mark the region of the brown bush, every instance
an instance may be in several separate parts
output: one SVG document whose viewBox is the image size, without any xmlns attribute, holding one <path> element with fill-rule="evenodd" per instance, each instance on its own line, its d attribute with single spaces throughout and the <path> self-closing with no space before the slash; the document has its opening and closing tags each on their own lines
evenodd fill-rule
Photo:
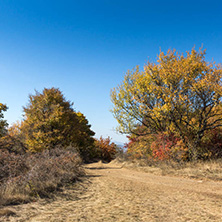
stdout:
<svg viewBox="0 0 222 222">
<path fill-rule="evenodd" d="M 57 190 L 66 183 L 72 182 L 78 179 L 78 177 L 85 173 L 81 167 L 81 159 L 78 154 L 73 148 L 63 149 L 60 147 L 50 150 L 46 150 L 40 153 L 34 154 L 24 154 L 22 155 L 11 153 L 7 151 L 0 150 L 0 196 L 1 204 L 16 204 L 22 202 L 26 202 L 33 198 L 40 197 L 48 197 L 51 192 Z"/>
</svg>

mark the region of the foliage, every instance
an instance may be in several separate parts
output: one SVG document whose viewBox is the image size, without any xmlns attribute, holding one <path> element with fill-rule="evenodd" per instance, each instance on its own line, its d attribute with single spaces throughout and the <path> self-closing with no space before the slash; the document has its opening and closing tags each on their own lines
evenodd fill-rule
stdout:
<svg viewBox="0 0 222 222">
<path fill-rule="evenodd" d="M 85 117 L 82 113 L 76 113 L 72 107 L 73 103 L 65 99 L 60 90 L 56 88 L 52 88 L 48 89 L 45 88 L 42 93 L 36 92 L 37 94 L 29 96 L 29 103 L 24 109 L 24 120 L 21 124 L 20 130 L 24 139 L 24 143 L 27 148 L 32 152 L 41 151 L 45 149 L 53 148 L 59 145 L 65 147 L 71 144 L 81 147 L 88 147 L 93 145 L 93 141 L 92 137 L 95 133 L 89 128 L 91 127 Z"/>
<path fill-rule="evenodd" d="M 201 158 L 204 159 L 213 159 L 222 158 L 222 129 L 220 128 L 216 128 L 218 129 L 212 129 L 207 132 L 203 138 L 201 145 L 199 149 L 200 149 L 199 153 L 201 153 Z"/>
<path fill-rule="evenodd" d="M 7 120 L 3 120 L 4 117 L 3 112 L 7 110 L 8 109 L 7 106 L 1 103 L 0 104 L 0 136 L 1 138 L 4 134 L 5 136 L 6 130 L 7 132 L 6 128 L 8 125 L 6 121 Z"/>
<path fill-rule="evenodd" d="M 207 131 L 222 126 L 222 111 L 221 107 L 222 91 L 222 70 L 221 66 L 214 63 L 207 63 L 205 60 L 205 51 L 201 49 L 198 51 L 192 48 L 191 52 L 187 52 L 186 56 L 175 51 L 169 50 L 165 55 L 162 51 L 158 57 L 157 63 L 148 62 L 143 71 L 140 71 L 138 67 L 134 70 L 127 73 L 122 83 L 111 91 L 111 99 L 114 105 L 112 111 L 119 124 L 118 130 L 123 133 L 136 134 L 137 125 L 141 125 L 147 128 L 144 134 L 156 134 L 164 132 L 172 132 L 181 139 L 185 146 L 189 148 L 189 154 L 190 158 L 199 158 L 198 150 L 201 144 L 203 138 Z"/>
<path fill-rule="evenodd" d="M 101 138 L 99 139 L 95 139 L 95 145 L 97 152 L 97 157 L 105 161 L 111 162 L 110 161 L 115 158 L 115 154 L 116 154 L 118 149 L 116 144 L 112 142 L 111 141 L 110 137 L 106 138 L 99 137 Z"/>
<path fill-rule="evenodd" d="M 170 134 L 164 133 L 160 133 L 156 135 L 155 134 L 155 139 L 152 143 L 150 148 L 151 148 L 153 156 L 154 159 L 159 160 L 167 160 L 171 159 L 175 161 L 187 160 L 188 157 L 187 148 L 180 138 L 175 136 L 176 135 L 172 133 Z"/>
<path fill-rule="evenodd" d="M 23 138 L 20 130 L 21 124 L 20 122 L 16 122 L 18 123 L 14 123 L 11 127 L 8 128 L 7 132 L 4 136 L 0 138 L 0 145 L 1 149 L 5 149 L 9 151 L 9 152 L 13 152 L 17 154 L 21 154 L 26 152 L 27 151 L 27 147 L 25 146 L 23 142 L 24 138 Z"/>
<path fill-rule="evenodd" d="M 90 129 L 91 126 L 86 118 L 81 112 L 77 112 L 76 114 L 78 119 L 78 126 L 75 137 L 73 139 L 72 143 L 76 144 L 79 149 L 80 154 L 83 158 L 86 161 L 90 161 L 95 156 L 96 150 L 94 146 L 94 138 L 91 136 L 94 136 L 95 133 Z"/>
<path fill-rule="evenodd" d="M 5 150 L 0 150 L 0 204 L 8 204 L 24 202 L 28 201 L 31 197 L 47 197 L 51 192 L 56 190 L 63 185 L 70 182 L 77 180 L 79 176 L 85 174 L 81 167 L 81 160 L 78 153 L 76 152 L 76 148 L 72 148 L 66 149 L 59 147 L 57 147 L 51 150 L 45 150 L 39 153 L 32 153 L 20 154 L 10 153 Z"/>
<path fill-rule="evenodd" d="M 137 159 L 152 158 L 152 151 L 150 147 L 154 138 L 153 135 L 142 135 L 138 136 L 138 135 L 133 134 L 129 136 L 127 136 L 129 140 L 129 141 L 125 146 L 126 149 L 127 147 L 127 153 L 129 157 L 134 159 L 135 158 Z"/>
</svg>

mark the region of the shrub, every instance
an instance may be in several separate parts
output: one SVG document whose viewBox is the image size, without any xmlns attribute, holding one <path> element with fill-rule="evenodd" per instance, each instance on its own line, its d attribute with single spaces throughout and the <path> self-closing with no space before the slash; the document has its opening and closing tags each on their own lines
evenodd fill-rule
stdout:
<svg viewBox="0 0 222 222">
<path fill-rule="evenodd" d="M 12 152 L 18 154 L 23 154 L 27 152 L 27 148 L 23 142 L 22 134 L 21 134 L 19 129 L 20 127 L 20 123 L 15 123 L 17 124 L 13 124 L 10 128 L 8 128 L 7 132 L 4 136 L 0 138 L 0 148 L 3 149 L 7 150 L 10 152 Z"/>
<path fill-rule="evenodd" d="M 85 173 L 81 167 L 81 159 L 75 148 L 70 147 L 66 149 L 59 147 L 56 148 L 51 150 L 46 150 L 40 153 L 32 154 L 28 153 L 24 154 L 18 154 L 10 153 L 6 150 L 0 150 L 0 195 L 2 203 L 0 204 L 8 204 L 18 202 L 23 202 L 29 200 L 30 198 L 43 197 L 48 197 L 51 192 L 56 190 L 60 187 L 67 183 L 72 182 L 78 179 L 78 177 Z"/>
<path fill-rule="evenodd" d="M 171 159 L 175 161 L 178 161 L 185 160 L 188 158 L 188 154 L 187 152 L 188 150 L 180 138 L 176 136 L 172 133 L 169 134 L 165 133 L 160 133 L 155 136 L 155 140 L 153 141 L 151 145 L 151 149 L 153 154 L 153 158 L 157 160 L 167 160 Z"/>
<path fill-rule="evenodd" d="M 143 135 L 134 135 L 128 136 L 130 142 L 125 145 L 125 148 L 127 148 L 127 152 L 128 156 L 132 159 L 144 159 L 149 160 L 154 159 L 155 161 L 158 160 L 163 161 L 161 160 L 166 160 L 173 159 L 174 161 L 187 160 L 188 156 L 188 150 L 185 145 L 179 137 L 172 133 L 168 133 L 164 132 L 166 133 L 151 134 Z"/>
<path fill-rule="evenodd" d="M 117 152 L 117 145 L 111 141 L 110 137 L 106 138 L 99 137 L 101 138 L 95 140 L 95 145 L 97 152 L 97 157 L 98 157 L 102 160 L 110 162 L 113 158 L 114 159 Z"/>
<path fill-rule="evenodd" d="M 213 159 L 222 158 L 222 129 L 220 128 L 216 128 L 218 129 L 209 130 L 203 138 L 203 139 L 199 152 L 201 160 L 202 159 Z"/>
<path fill-rule="evenodd" d="M 150 146 L 153 140 L 153 136 L 149 135 L 143 136 L 138 136 L 132 135 L 128 137 L 129 141 L 129 143 L 125 145 L 125 148 L 127 148 L 127 153 L 130 158 L 134 158 L 139 159 L 149 158 L 152 157 L 152 151 L 150 148 Z"/>
</svg>

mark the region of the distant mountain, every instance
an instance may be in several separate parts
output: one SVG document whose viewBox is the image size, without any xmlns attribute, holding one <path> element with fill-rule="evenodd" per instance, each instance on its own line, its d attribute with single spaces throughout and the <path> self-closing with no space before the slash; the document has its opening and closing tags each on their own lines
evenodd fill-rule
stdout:
<svg viewBox="0 0 222 222">
<path fill-rule="evenodd" d="M 125 143 L 116 141 L 111 141 L 113 142 L 125 152 L 125 151 L 128 149 L 124 147 L 125 145 Z"/>
<path fill-rule="evenodd" d="M 113 142 L 117 145 L 122 148 L 124 147 L 124 143 L 116 141 L 111 141 Z"/>
</svg>

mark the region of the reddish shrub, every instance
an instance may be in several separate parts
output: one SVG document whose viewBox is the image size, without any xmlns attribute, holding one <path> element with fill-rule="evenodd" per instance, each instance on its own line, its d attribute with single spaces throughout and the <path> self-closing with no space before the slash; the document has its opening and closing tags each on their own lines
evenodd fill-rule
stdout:
<svg viewBox="0 0 222 222">
<path fill-rule="evenodd" d="M 117 145 L 111 141 L 110 137 L 106 138 L 99 137 L 101 138 L 97 140 L 95 140 L 95 146 L 97 150 L 98 156 L 100 158 L 105 161 L 111 162 L 110 161 L 115 158 L 115 154 L 117 153 Z"/>
<path fill-rule="evenodd" d="M 177 161 L 184 160 L 187 158 L 187 149 L 180 138 L 176 136 L 172 133 L 169 134 L 165 133 L 160 133 L 156 135 L 156 139 L 152 142 L 151 147 L 151 151 L 152 149 L 154 159 L 159 160 L 165 160 L 172 159 Z"/>
</svg>

